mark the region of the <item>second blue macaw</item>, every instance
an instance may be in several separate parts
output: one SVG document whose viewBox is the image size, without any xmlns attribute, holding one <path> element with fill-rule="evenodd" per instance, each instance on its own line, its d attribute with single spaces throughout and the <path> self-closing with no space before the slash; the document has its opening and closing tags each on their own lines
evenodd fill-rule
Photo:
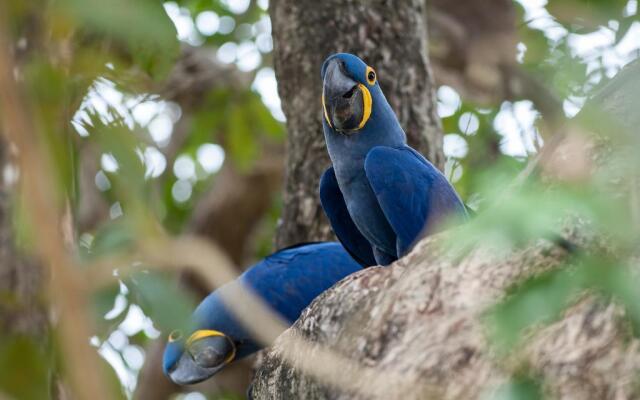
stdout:
<svg viewBox="0 0 640 400">
<path fill-rule="evenodd" d="M 303 244 L 281 250 L 267 257 L 247 270 L 237 278 L 238 282 L 257 296 L 276 313 L 289 323 L 293 323 L 307 306 L 320 294 L 348 275 L 362 269 L 338 242 Z M 197 383 L 211 377 L 230 363 L 254 353 L 263 347 L 238 320 L 223 302 L 222 295 L 230 287 L 226 285 L 215 291 L 202 301 L 193 313 L 193 328 L 187 332 L 173 331 L 169 337 L 163 359 L 163 371 L 174 382 L 181 385 Z"/>
<path fill-rule="evenodd" d="M 351 54 L 341 53 L 330 56 L 322 65 L 323 94 L 322 98 L 324 135 L 332 165 L 320 179 L 320 196 L 322 205 L 338 238 L 354 258 L 363 266 L 378 264 L 387 265 L 404 255 L 422 235 L 433 232 L 448 215 L 457 214 L 466 219 L 465 207 L 453 188 L 439 170 L 406 143 L 406 136 L 378 83 L 376 72 L 359 58 Z"/>
</svg>

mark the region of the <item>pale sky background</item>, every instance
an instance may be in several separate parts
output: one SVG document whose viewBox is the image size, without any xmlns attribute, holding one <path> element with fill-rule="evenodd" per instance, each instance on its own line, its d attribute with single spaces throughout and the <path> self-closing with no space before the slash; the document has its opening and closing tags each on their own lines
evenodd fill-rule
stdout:
<svg viewBox="0 0 640 400">
<path fill-rule="evenodd" d="M 147 129 L 154 144 L 138 152 L 145 164 L 147 179 L 158 177 L 168 169 L 178 178 L 171 191 L 175 202 L 189 201 L 194 183 L 218 171 L 222 165 L 225 155 L 224 150 L 217 144 L 205 143 L 197 150 L 195 158 L 181 154 L 170 168 L 160 150 L 169 143 L 175 122 L 180 118 L 181 111 L 178 105 L 154 97 L 144 98 L 124 94 L 116 89 L 113 83 L 105 79 L 97 79 L 74 118 L 74 125 L 79 135 L 88 136 L 91 132 L 81 125 L 90 123 L 88 111 L 96 112 L 105 123 L 114 120 L 108 109 L 114 110 L 129 127 L 139 126 Z M 623 66 L 637 57 L 640 47 L 640 22 L 635 22 L 624 38 L 614 47 L 617 24 L 614 20 L 594 32 L 586 35 L 569 34 L 546 10 L 547 0 L 517 0 L 525 9 L 525 19 L 530 27 L 541 31 L 552 42 L 567 37 L 572 54 L 586 62 L 588 72 L 603 66 L 607 77 L 615 75 Z M 219 17 L 215 12 L 206 11 L 194 16 L 173 2 L 165 2 L 165 10 L 175 25 L 180 40 L 193 45 L 200 45 L 205 37 L 220 32 L 231 32 L 234 28 L 246 30 L 247 40 L 223 44 L 212 56 L 222 63 L 235 64 L 240 71 L 255 71 L 262 63 L 262 55 L 273 50 L 270 19 L 266 15 L 256 24 L 237 27 L 232 17 Z M 130 344 L 128 337 L 142 331 L 152 339 L 160 334 L 138 306 L 132 304 L 125 319 L 104 343 L 93 337 L 92 342 L 99 350 L 100 354 L 112 365 L 129 394 L 134 390 L 137 374 L 144 360 L 144 350 Z M 539 114 L 528 100 L 513 102 L 504 102 L 494 122 L 494 128 L 502 136 L 501 149 L 506 155 L 525 156 L 535 152 L 535 143 L 541 141 L 534 124 Z M 469 112 L 461 116 L 457 132 L 446 132 L 444 139 L 444 151 L 446 156 L 452 159 L 464 157 L 468 151 L 465 135 L 473 135 L 477 132 L 479 121 L 476 114 Z M 273 68 L 264 67 L 256 72 L 252 87 L 277 120 L 284 121 Z M 460 95 L 453 89 L 443 85 L 437 90 L 438 112 L 441 117 L 453 115 L 461 105 Z M 111 154 L 102 154 L 101 161 L 102 170 L 95 176 L 95 183 L 100 190 L 108 190 L 111 186 L 106 172 L 116 172 L 120 166 Z M 125 288 L 122 284 L 121 294 L 117 297 L 113 308 L 104 318 L 113 319 L 126 309 Z M 564 101 L 563 108 L 568 117 L 574 116 L 583 104 L 584 98 L 571 98 Z M 225 5 L 232 13 L 241 14 L 249 7 L 249 0 L 225 0 Z M 627 16 L 637 14 L 638 0 L 629 0 L 626 9 Z M 114 203 L 109 213 L 114 220 L 123 214 L 119 203 Z M 204 400 L 200 393 L 190 393 L 181 397 L 188 400 Z M 524 44 L 520 42 L 518 60 L 522 59 L 527 50 Z M 205 171 L 206 176 L 196 176 L 196 163 Z M 259 0 L 258 5 L 266 10 L 269 0 Z M 86 236 L 80 241 L 89 244 L 93 238 Z"/>
</svg>

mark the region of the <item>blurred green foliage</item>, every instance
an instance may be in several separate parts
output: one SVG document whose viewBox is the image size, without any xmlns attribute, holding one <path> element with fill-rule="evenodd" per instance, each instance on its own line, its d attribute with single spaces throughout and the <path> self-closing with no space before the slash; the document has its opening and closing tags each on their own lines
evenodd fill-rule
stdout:
<svg viewBox="0 0 640 400">
<path fill-rule="evenodd" d="M 493 398 L 495 400 L 535 400 L 543 398 L 542 391 L 537 380 L 524 374 L 516 375 L 508 382 L 499 387 Z"/>
<path fill-rule="evenodd" d="M 0 387 L 3 392 L 18 399 L 35 400 L 48 398 L 48 387 L 47 383 L 49 379 L 50 367 L 52 365 L 51 356 L 44 351 L 43 343 L 27 337 L 6 337 L 0 337 L 0 368 L 3 372 L 0 376 Z"/>
<path fill-rule="evenodd" d="M 31 113 L 53 165 L 57 194 L 51 201 L 60 208 L 68 198 L 77 218 L 86 195 L 81 189 L 83 158 L 88 157 L 98 166 L 90 178 L 98 188 L 98 197 L 108 205 L 107 216 L 78 234 L 80 260 L 90 262 L 130 251 L 138 241 L 162 229 L 175 233 L 183 231 L 199 200 L 215 184 L 220 165 L 215 168 L 202 161 L 203 149 L 222 148 L 225 163 L 244 173 L 253 169 L 265 143 L 282 143 L 285 131 L 277 113 L 251 84 L 271 63 L 270 24 L 263 1 L 248 1 L 243 9 L 231 0 L 183 0 L 164 3 L 151 0 L 59 0 L 48 2 L 25 0 L 8 2 L 9 23 Z M 451 93 L 438 99 L 451 109 L 442 115 L 443 130 L 466 149 L 449 155 L 447 173 L 462 196 L 479 214 L 463 228 L 452 247 L 462 255 L 482 241 L 503 256 L 536 240 L 556 241 L 567 215 L 589 221 L 594 231 L 604 234 L 617 251 L 582 251 L 569 257 L 565 267 L 536 276 L 513 287 L 504 300 L 486 313 L 487 327 L 497 348 L 506 353 L 517 347 L 531 330 L 553 321 L 586 292 L 623 304 L 634 332 L 640 327 L 640 313 L 636 282 L 629 270 L 628 260 L 638 242 L 638 228 L 629 210 L 627 195 L 611 196 L 611 176 L 605 171 L 586 182 L 548 182 L 536 172 L 518 186 L 513 183 L 549 137 L 540 127 L 540 114 L 527 99 L 480 105 Z M 581 107 L 586 97 L 620 69 L 620 60 L 611 61 L 611 50 L 624 40 L 638 17 L 629 11 L 632 0 L 554 0 L 543 8 L 548 13 L 531 18 L 524 0 L 516 3 L 518 34 L 523 53 L 518 66 L 543 84 L 566 108 L 568 116 Z M 97 346 L 119 354 L 128 375 L 135 377 L 140 367 L 127 361 L 123 349 L 146 345 L 153 337 L 185 325 L 194 301 L 166 276 L 144 272 L 144 265 L 135 265 L 142 272 L 94 294 Z M 216 87 L 203 95 L 195 105 L 184 106 L 161 99 L 162 88 L 186 45 L 209 50 L 213 58 L 249 77 L 245 86 Z M 41 346 L 24 338 L 1 338 L 0 343 L 0 391 L 20 399 L 46 398 L 51 355 L 43 354 Z M 627 178 L 637 178 L 638 160 L 628 149 L 637 147 L 637 137 L 615 134 L 608 165 L 627 172 Z M 514 373 L 513 380 L 498 390 L 497 399 L 531 399 L 541 397 L 540 382 L 526 374 Z M 269 253 L 281 203 L 276 197 L 255 238 L 256 258 Z M 508 145 L 516 139 L 503 131 L 505 118 L 516 119 L 518 110 L 527 110 L 533 121 L 518 132 L 529 144 L 514 152 Z M 576 51 L 576 39 L 597 33 L 614 38 L 589 54 Z M 20 242 L 27 247 L 34 224 L 20 207 L 13 215 Z M 179 129 L 187 129 L 183 140 L 169 144 Z M 113 346 L 113 335 L 126 336 L 126 343 Z M 134 386 L 122 381 L 122 390 L 130 397 Z M 153 321 L 153 326 L 137 314 L 139 310 Z M 603 124 L 610 135 L 613 124 Z"/>
<path fill-rule="evenodd" d="M 640 240 L 640 229 L 633 208 L 638 207 L 637 184 L 640 178 L 640 162 L 636 154 L 640 139 L 635 128 L 604 114 L 597 101 L 577 115 L 570 124 L 584 139 L 600 142 L 596 149 L 610 148 L 601 155 L 597 170 L 587 179 L 554 180 L 542 172 L 546 165 L 539 165 L 524 180 L 521 174 L 538 153 L 534 146 L 511 152 L 507 143 L 514 140 L 504 133 L 504 112 L 517 113 L 515 101 L 491 107 L 475 104 L 464 99 L 460 103 L 446 91 L 437 97 L 447 107 L 456 106 L 454 112 L 448 111 L 443 119 L 444 132 L 456 135 L 456 149 L 450 154 L 447 171 L 460 193 L 478 213 L 472 221 L 457 232 L 450 246 L 455 257 L 460 257 L 481 244 L 490 248 L 490 252 L 498 260 L 537 241 L 567 245 L 561 238 L 565 228 L 578 221 L 586 231 L 604 241 L 607 245 L 584 248 L 571 243 L 562 266 L 532 277 L 513 286 L 502 300 L 486 312 L 485 322 L 491 341 L 500 355 L 513 357 L 535 332 L 560 318 L 567 309 L 590 294 L 598 301 L 615 303 L 624 308 L 630 334 L 637 335 L 640 298 L 634 262 Z M 624 56 L 622 44 L 638 40 L 626 36 L 633 27 L 638 28 L 637 1 L 552 1 L 544 7 L 545 13 L 531 13 L 531 3 L 522 0 L 516 3 L 520 12 L 518 31 L 521 51 L 520 67 L 545 86 L 564 107 L 560 113 L 572 118 L 590 97 L 598 95 L 622 66 L 640 56 L 637 48 Z M 512 381 L 500 388 L 493 399 L 532 399 L 544 397 L 540 388 L 544 382 L 515 370 Z M 520 134 L 535 144 L 536 136 L 547 144 L 555 132 L 545 131 L 541 125 L 546 116 L 538 114 L 531 126 L 520 126 Z M 462 152 L 459 138 L 464 139 Z M 569 157 L 566 163 L 577 162 Z"/>
<path fill-rule="evenodd" d="M 79 255 L 83 263 L 128 253 L 140 239 L 153 235 L 159 228 L 178 233 L 183 229 L 200 197 L 214 185 L 220 166 L 202 159 L 203 144 L 211 152 L 211 145 L 217 145 L 225 162 L 245 174 L 250 171 L 261 152 L 261 142 L 283 143 L 284 129 L 251 85 L 257 73 L 270 63 L 270 28 L 263 2 L 249 2 L 245 11 L 223 1 L 184 1 L 165 3 L 148 0 L 125 1 L 61 0 L 46 2 L 27 0 L 7 4 L 10 21 L 9 27 L 33 120 L 54 170 L 56 197 L 50 200 L 60 207 L 70 198 L 73 213 L 77 216 L 89 197 L 82 183 L 86 158 L 98 165 L 94 179 L 99 188 L 93 188 L 107 205 L 108 217 L 91 224 L 90 230 L 77 232 Z M 136 375 L 141 365 L 130 364 L 125 354 L 133 346 L 143 346 L 158 335 L 186 325 L 195 301 L 180 289 L 172 277 L 145 272 L 145 266 L 135 266 L 142 272 L 93 294 L 97 323 L 96 344 L 101 350 L 117 354 L 126 370 L 114 365 L 119 376 Z M 202 101 L 183 109 L 179 104 L 164 101 L 159 96 L 186 44 L 180 30 L 179 19 L 191 22 L 191 45 L 214 50 L 226 43 L 254 43 L 259 37 L 262 42 L 257 63 L 240 71 L 245 75 L 246 87 L 226 82 L 205 93 Z M 22 399 L 47 398 L 51 355 L 40 354 L 42 346 L 19 338 L 9 337 L 0 344 L 0 364 L 4 377 L 0 382 L 0 392 Z M 18 207 L 14 217 L 20 245 L 28 247 L 35 222 Z M 197 15 L 205 11 L 228 24 L 212 34 L 200 34 L 193 23 Z M 187 121 L 185 139 L 176 146 L 159 139 L 157 131 L 168 131 L 169 141 L 175 132 L 175 123 L 181 118 Z M 271 228 L 261 229 L 260 243 L 270 240 L 277 219 L 275 209 L 263 222 Z M 190 176 L 178 176 L 174 162 L 187 156 L 195 170 Z M 187 195 L 175 196 L 178 181 L 189 190 Z M 130 396 L 134 387 L 126 380 L 121 382 L 123 391 Z M 112 342 L 123 335 L 127 338 L 124 344 Z M 259 244 L 261 254 L 265 244 Z"/>
</svg>

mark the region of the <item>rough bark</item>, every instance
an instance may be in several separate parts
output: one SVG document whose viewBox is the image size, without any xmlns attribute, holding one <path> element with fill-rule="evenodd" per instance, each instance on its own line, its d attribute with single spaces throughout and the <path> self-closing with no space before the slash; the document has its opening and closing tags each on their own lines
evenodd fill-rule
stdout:
<svg viewBox="0 0 640 400">
<path fill-rule="evenodd" d="M 279 357 L 289 335 L 299 335 L 327 346 L 350 358 L 384 373 L 396 372 L 407 378 L 400 382 L 389 382 L 387 393 L 381 393 L 381 398 L 445 398 L 466 399 L 481 398 L 491 393 L 515 371 L 525 368 L 544 382 L 543 393 L 552 398 L 581 399 L 609 399 L 638 398 L 640 394 L 636 380 L 640 367 L 640 340 L 630 336 L 628 328 L 623 321 L 624 311 L 614 304 L 607 304 L 587 296 L 564 312 L 560 319 L 551 325 L 533 330 L 522 347 L 505 359 L 498 356 L 489 346 L 486 328 L 481 321 L 482 314 L 505 295 L 505 290 L 521 280 L 551 269 L 568 260 L 568 252 L 553 243 L 541 240 L 501 258 L 479 247 L 461 260 L 453 260 L 445 254 L 439 244 L 455 232 L 421 241 L 408 256 L 389 267 L 368 269 L 347 278 L 314 302 L 290 330 L 278 339 L 272 351 L 268 353 L 254 381 L 253 394 L 256 399 L 337 399 L 366 398 L 319 382 L 292 368 Z M 636 109 L 640 91 L 640 62 L 635 62 L 599 93 L 594 101 L 600 108 L 611 112 L 617 122 L 636 135 L 638 130 Z M 601 244 L 587 221 L 571 220 L 561 234 L 587 252 Z M 607 163 L 595 154 L 594 164 Z M 431 389 L 428 393 L 414 390 L 426 386 Z M 400 392 L 401 386 L 415 389 Z M 347 375 L 358 371 L 340 371 Z"/>
<path fill-rule="evenodd" d="M 350 52 L 359 56 L 376 69 L 382 87 L 408 136 L 409 143 L 439 167 L 443 167 L 442 137 L 433 97 L 433 82 L 426 54 L 426 33 L 424 0 L 323 1 L 309 0 L 274 0 L 270 4 L 274 41 L 274 60 L 283 110 L 287 118 L 288 142 L 283 214 L 275 246 L 280 247 L 306 241 L 327 239 L 331 237 L 330 229 L 319 204 L 317 189 L 319 178 L 329 164 L 321 126 L 321 85 L 319 74 L 323 60 L 334 52 Z"/>
</svg>

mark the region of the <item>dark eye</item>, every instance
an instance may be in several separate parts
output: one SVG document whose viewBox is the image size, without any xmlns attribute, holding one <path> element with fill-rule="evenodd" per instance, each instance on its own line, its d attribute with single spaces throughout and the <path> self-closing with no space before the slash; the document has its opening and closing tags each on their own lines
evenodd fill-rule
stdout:
<svg viewBox="0 0 640 400">
<path fill-rule="evenodd" d="M 367 71 L 366 75 L 367 81 L 369 85 L 374 85 L 376 82 L 376 74 L 374 70 L 370 67 L 367 67 Z"/>
</svg>

